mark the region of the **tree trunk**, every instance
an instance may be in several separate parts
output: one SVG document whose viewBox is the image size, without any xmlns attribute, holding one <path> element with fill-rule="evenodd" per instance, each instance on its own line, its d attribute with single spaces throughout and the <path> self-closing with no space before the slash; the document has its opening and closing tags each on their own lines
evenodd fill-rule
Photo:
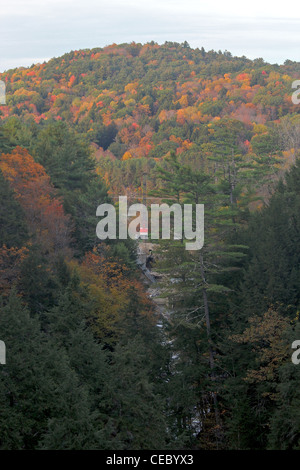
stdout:
<svg viewBox="0 0 300 470">
<path fill-rule="evenodd" d="M 208 340 L 209 356 L 209 361 L 211 372 L 211 379 L 213 383 L 216 378 L 215 373 L 215 369 L 213 349 L 211 339 L 210 315 L 208 302 L 207 291 L 205 287 L 206 282 L 204 266 L 203 257 L 201 253 L 200 258 L 200 268 L 202 280 L 204 285 L 203 288 L 203 296 L 205 316 L 207 336 Z M 215 418 L 217 427 L 216 439 L 217 441 L 217 447 L 218 449 L 220 438 L 220 427 L 221 427 L 219 411 L 218 406 L 217 393 L 213 390 L 213 398 Z"/>
</svg>

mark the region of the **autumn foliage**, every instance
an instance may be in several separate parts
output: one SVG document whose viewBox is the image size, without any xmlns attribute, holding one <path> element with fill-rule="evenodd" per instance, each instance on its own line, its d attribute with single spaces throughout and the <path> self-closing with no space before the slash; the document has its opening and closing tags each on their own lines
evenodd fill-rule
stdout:
<svg viewBox="0 0 300 470">
<path fill-rule="evenodd" d="M 0 157 L 0 169 L 14 191 L 17 199 L 23 208 L 31 235 L 35 237 L 45 252 L 56 254 L 63 252 L 67 255 L 70 238 L 70 217 L 64 213 L 62 202 L 55 195 L 55 191 L 45 170 L 40 164 L 36 163 L 28 151 L 20 147 L 16 147 L 11 154 L 2 154 Z"/>
</svg>

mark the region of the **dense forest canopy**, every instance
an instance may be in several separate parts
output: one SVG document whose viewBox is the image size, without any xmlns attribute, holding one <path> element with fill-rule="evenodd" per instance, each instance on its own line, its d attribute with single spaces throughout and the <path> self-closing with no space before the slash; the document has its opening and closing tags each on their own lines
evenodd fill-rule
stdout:
<svg viewBox="0 0 300 470">
<path fill-rule="evenodd" d="M 6 87 L 6 104 L 0 107 L 0 336 L 7 346 L 7 365 L 0 365 L 0 449 L 300 449 L 299 380 L 300 368 L 291 362 L 291 343 L 299 338 L 300 280 L 300 163 L 300 107 L 292 103 L 293 82 L 299 78 L 300 62 L 286 61 L 283 66 L 234 56 L 227 52 L 192 49 L 187 42 L 158 44 L 152 41 L 146 44 L 113 44 L 104 48 L 73 51 L 46 63 L 9 70 L 0 75 Z M 132 202 L 150 200 L 205 205 L 205 244 L 201 251 L 188 252 L 181 241 L 165 240 L 154 245 L 154 266 L 160 280 L 155 285 L 166 309 L 163 317 L 136 262 L 138 243 L 132 240 L 100 240 L 96 238 L 96 208 L 103 203 L 113 203 L 118 195 L 127 195 Z"/>
</svg>

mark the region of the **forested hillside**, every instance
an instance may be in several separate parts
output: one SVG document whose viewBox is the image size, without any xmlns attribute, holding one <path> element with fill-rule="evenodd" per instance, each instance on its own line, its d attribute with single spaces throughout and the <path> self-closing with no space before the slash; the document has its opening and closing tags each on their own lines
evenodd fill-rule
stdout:
<svg viewBox="0 0 300 470">
<path fill-rule="evenodd" d="M 71 52 L 45 63 L 3 72 L 0 77 L 6 84 L 6 105 L 0 106 L 0 337 L 7 347 L 7 364 L 0 366 L 0 449 L 300 449 L 299 382 L 300 367 L 291 362 L 291 343 L 300 338 L 300 168 L 298 159 L 300 146 L 300 108 L 291 101 L 293 81 L 299 79 L 300 63 L 287 61 L 281 66 L 224 53 L 190 48 L 188 43 L 132 43 Z M 158 287 L 168 312 L 162 319 L 147 291 L 148 285 L 136 263 L 137 242 L 132 240 L 99 240 L 96 236 L 96 208 L 104 202 L 113 203 L 120 195 L 127 195 L 132 203 L 151 200 L 205 205 L 205 243 L 201 251 L 186 251 L 183 241 L 165 240 L 156 244 L 154 255 L 155 271 L 161 274 Z"/>
</svg>

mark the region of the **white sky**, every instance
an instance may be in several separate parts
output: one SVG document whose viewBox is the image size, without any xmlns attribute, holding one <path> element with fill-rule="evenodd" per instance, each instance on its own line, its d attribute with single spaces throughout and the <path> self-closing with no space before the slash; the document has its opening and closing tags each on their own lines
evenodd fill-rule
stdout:
<svg viewBox="0 0 300 470">
<path fill-rule="evenodd" d="M 181 42 L 187 40 L 192 47 L 203 47 L 207 50 L 228 50 L 235 55 L 245 55 L 250 58 L 262 57 L 267 61 L 281 63 L 286 59 L 299 60 L 300 47 L 300 16 L 299 1 L 293 0 L 288 2 L 256 0 L 223 1 L 219 0 L 132 0 L 126 1 L 114 0 L 14 0 L 1 0 L 0 13 L 0 72 L 8 68 L 40 62 L 74 49 L 100 47 L 113 43 L 155 41 L 160 44 L 167 40 Z"/>
</svg>

